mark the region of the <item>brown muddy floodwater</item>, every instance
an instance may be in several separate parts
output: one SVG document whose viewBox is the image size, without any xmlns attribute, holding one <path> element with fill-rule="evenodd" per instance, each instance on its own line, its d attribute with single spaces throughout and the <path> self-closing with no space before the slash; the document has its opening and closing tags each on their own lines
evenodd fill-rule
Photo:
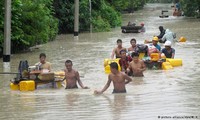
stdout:
<svg viewBox="0 0 200 120">
<path fill-rule="evenodd" d="M 74 39 L 72 35 L 58 35 L 55 41 L 44 44 L 42 48 L 27 53 L 15 54 L 11 56 L 11 72 L 16 72 L 20 60 L 28 60 L 30 65 L 32 65 L 38 61 L 38 57 L 41 52 L 45 52 L 47 55 L 47 60 L 52 63 L 53 71 L 58 71 L 65 68 L 64 64 L 65 60 L 70 59 L 74 62 L 74 68 L 78 70 L 82 77 L 81 79 L 84 84 L 90 87 L 89 89 L 66 90 L 63 88 L 58 89 L 48 88 L 39 88 L 35 91 L 23 92 L 10 90 L 9 85 L 9 80 L 16 76 L 12 75 L 0 75 L 0 120 L 67 120 L 65 119 L 73 120 L 103 120 L 160 120 L 158 119 L 169 120 L 173 119 L 184 120 L 188 119 L 193 120 L 200 120 L 200 65 L 200 20 L 196 19 L 181 17 L 173 17 L 172 14 L 171 4 L 147 4 L 144 9 L 132 14 L 127 14 L 123 15 L 123 25 L 126 25 L 129 20 L 136 23 L 145 22 L 146 33 L 135 33 L 125 34 L 121 33 L 120 27 L 115 28 L 111 32 L 91 33 L 83 33 L 79 35 L 79 39 Z M 126 86 L 127 90 L 127 94 L 112 94 L 113 87 L 112 84 L 106 92 L 102 95 L 93 95 L 93 91 L 96 89 L 102 89 L 107 80 L 107 76 L 104 72 L 103 62 L 105 58 L 109 58 L 112 50 L 115 46 L 118 38 L 122 39 L 124 47 L 128 47 L 130 46 L 129 42 L 132 37 L 136 38 L 138 43 L 143 43 L 145 39 L 152 39 L 152 36 L 159 34 L 158 26 L 162 25 L 177 33 L 177 39 L 183 36 L 187 38 L 187 43 L 176 43 L 174 47 L 176 50 L 175 58 L 181 58 L 183 61 L 183 66 L 174 68 L 173 70 L 146 70 L 144 73 L 145 77 L 141 78 L 133 78 L 133 82 L 132 82 Z M 164 14 L 170 15 L 170 18 L 159 18 L 162 8 L 170 11 Z M 6 71 L 1 67 L 0 72 Z M 0 65 L 3 66 L 2 61 Z"/>
</svg>

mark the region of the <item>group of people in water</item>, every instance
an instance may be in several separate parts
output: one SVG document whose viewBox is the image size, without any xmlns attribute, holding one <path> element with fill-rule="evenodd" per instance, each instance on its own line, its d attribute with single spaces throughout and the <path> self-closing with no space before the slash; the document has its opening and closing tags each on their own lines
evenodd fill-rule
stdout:
<svg viewBox="0 0 200 120">
<path fill-rule="evenodd" d="M 175 53 L 175 49 L 171 47 L 171 43 L 172 42 L 167 39 L 164 44 L 165 48 L 161 49 L 161 48 L 158 44 L 159 40 L 163 38 L 167 33 L 163 34 L 166 30 L 164 30 L 162 26 L 159 27 L 160 31 L 160 35 L 156 36 L 153 37 L 152 42 L 151 44 L 150 42 L 149 48 L 147 45 L 143 44 L 144 45 L 138 44 L 136 43 L 136 39 L 132 38 L 130 41 L 131 46 L 130 47 L 126 49 L 126 48 L 122 46 L 122 40 L 120 39 L 117 40 L 117 47 L 114 48 L 111 55 L 111 59 L 120 58 L 119 63 L 113 62 L 110 64 L 110 68 L 111 72 L 108 76 L 108 80 L 106 84 L 103 88 L 102 90 L 96 90 L 95 89 L 94 94 L 102 94 L 109 87 L 111 82 L 113 82 L 113 84 L 114 88 L 113 93 L 125 93 L 126 91 L 125 85 L 133 80 L 130 76 L 139 77 L 145 76 L 143 74 L 143 72 L 147 69 L 143 60 L 139 58 L 139 54 L 141 47 L 143 50 L 147 50 L 145 54 L 149 56 L 151 53 L 155 53 L 163 54 L 168 58 L 174 58 Z M 88 89 L 89 87 L 83 85 L 82 80 L 81 82 L 79 72 L 74 69 L 73 68 L 73 64 L 71 60 L 66 60 L 65 65 L 66 69 L 64 70 L 65 74 L 65 78 L 62 80 L 66 80 L 66 87 L 64 88 L 69 89 L 78 88 L 77 83 L 78 83 L 80 87 L 84 89 Z M 42 52 L 39 57 L 40 61 L 40 62 L 36 63 L 36 66 L 39 66 L 41 70 L 42 69 L 46 69 L 51 72 L 51 65 L 50 63 L 46 61 L 46 55 Z M 118 70 L 118 64 L 120 65 L 121 69 L 121 71 Z"/>
<path fill-rule="evenodd" d="M 174 58 L 175 53 L 175 49 L 171 47 L 172 45 L 172 41 L 175 39 L 174 34 L 167 29 L 166 31 L 163 27 L 164 26 L 159 26 L 160 33 L 158 36 L 154 36 L 148 47 L 146 44 L 137 44 L 135 38 L 132 38 L 130 41 L 131 46 L 127 49 L 122 46 L 122 40 L 120 39 L 117 40 L 117 47 L 114 48 L 111 55 L 111 59 L 114 59 L 114 56 L 120 59 L 119 62 L 120 68 L 121 66 L 121 71 L 118 71 L 118 68 L 117 63 L 114 62 L 110 64 L 111 72 L 108 76 L 108 80 L 106 84 L 102 90 L 100 91 L 95 91 L 96 94 L 100 94 L 104 92 L 109 86 L 112 80 L 114 87 L 113 93 L 121 93 L 126 92 L 125 85 L 126 84 L 130 82 L 131 80 L 129 76 L 140 77 L 144 76 L 143 73 L 146 70 L 145 61 L 139 58 L 140 50 L 145 50 L 142 52 L 147 52 L 145 53 L 148 57 L 149 56 L 153 53 L 158 53 L 160 58 L 161 58 L 161 56 L 165 58 Z M 164 43 L 164 47 L 162 50 L 160 45 L 158 45 L 158 42 Z"/>
<path fill-rule="evenodd" d="M 66 85 L 65 89 L 69 89 L 78 88 L 77 83 L 78 81 L 78 85 L 79 84 L 81 88 L 86 89 L 88 89 L 88 87 L 83 85 L 82 80 L 81 82 L 79 72 L 74 69 L 73 68 L 73 64 L 71 60 L 67 60 L 66 59 L 65 64 L 66 69 L 64 70 L 65 74 L 65 79 L 64 77 L 63 81 L 66 80 Z M 46 60 L 46 55 L 45 53 L 41 53 L 39 56 L 39 62 L 34 65 L 37 66 L 38 66 L 41 71 L 44 70 L 49 71 L 47 72 L 51 72 L 51 63 L 47 61 Z"/>
<path fill-rule="evenodd" d="M 159 26 L 160 34 L 156 37 L 158 37 L 160 43 L 165 43 L 166 41 L 170 41 L 172 44 L 175 43 L 176 33 L 173 32 L 168 29 L 165 30 L 163 27 L 164 26 Z"/>
<path fill-rule="evenodd" d="M 121 69 L 121 71 L 128 74 L 129 75 L 130 75 L 134 76 L 139 77 L 143 76 L 143 70 L 144 72 L 146 68 L 143 61 L 139 59 L 139 55 L 138 48 L 136 42 L 136 38 L 135 40 L 134 38 L 130 40 L 130 42 L 131 46 L 127 49 L 122 46 L 122 40 L 120 39 L 117 40 L 117 47 L 113 49 L 111 56 L 111 59 L 114 59 L 114 55 L 117 57 L 115 58 L 120 58 L 119 62 Z M 128 56 L 127 54 L 128 52 Z"/>
</svg>

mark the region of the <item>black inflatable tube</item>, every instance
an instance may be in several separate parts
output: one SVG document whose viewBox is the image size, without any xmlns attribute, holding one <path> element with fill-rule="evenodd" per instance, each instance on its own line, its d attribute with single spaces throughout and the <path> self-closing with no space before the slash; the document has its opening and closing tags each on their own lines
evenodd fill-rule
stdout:
<svg viewBox="0 0 200 120">
<path fill-rule="evenodd" d="M 142 26 L 121 26 L 121 29 L 130 30 L 138 30 L 142 28 Z"/>
<path fill-rule="evenodd" d="M 128 30 L 122 29 L 122 33 L 139 33 L 139 31 L 137 30 Z"/>
</svg>

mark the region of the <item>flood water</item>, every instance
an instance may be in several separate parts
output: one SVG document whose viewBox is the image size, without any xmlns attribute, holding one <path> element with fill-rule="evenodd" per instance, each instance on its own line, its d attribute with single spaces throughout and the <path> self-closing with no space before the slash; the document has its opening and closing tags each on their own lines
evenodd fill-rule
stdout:
<svg viewBox="0 0 200 120">
<path fill-rule="evenodd" d="M 71 119 L 88 120 L 100 120 L 104 119 L 113 120 L 157 120 L 161 119 L 166 120 L 176 119 L 181 120 L 189 119 L 187 117 L 191 120 L 196 120 L 200 119 L 200 75 L 199 77 L 200 69 L 200 33 L 200 20 L 191 18 L 179 17 L 173 17 L 172 14 L 171 4 L 147 4 L 144 9 L 132 14 L 127 14 L 123 15 L 123 25 L 126 25 L 130 21 L 140 24 L 140 22 L 144 22 L 146 29 L 146 33 L 135 33 L 125 34 L 121 33 L 120 27 L 115 28 L 110 32 L 92 33 L 82 33 L 79 35 L 79 39 L 74 39 L 73 35 L 61 35 L 57 36 L 56 40 L 43 45 L 40 49 L 37 49 L 27 53 L 15 54 L 11 56 L 11 72 L 16 72 L 20 60 L 28 60 L 30 66 L 38 62 L 40 53 L 45 52 L 47 56 L 47 60 L 51 62 L 52 64 L 53 71 L 58 71 L 65 68 L 64 63 L 67 59 L 71 59 L 73 62 L 74 68 L 79 71 L 83 84 L 90 87 L 90 89 L 65 90 L 64 88 L 57 89 L 41 87 L 34 91 L 23 92 L 10 90 L 9 85 L 10 84 L 9 80 L 16 76 L 14 75 L 0 75 L 0 119 L 13 120 L 48 120 L 58 120 Z M 145 39 L 152 39 L 153 35 L 159 34 L 158 26 L 161 25 L 177 33 L 177 40 L 182 36 L 187 38 L 187 43 L 176 43 L 174 46 L 176 53 L 175 58 L 179 58 L 183 60 L 183 66 L 175 68 L 171 70 L 146 70 L 144 73 L 145 77 L 141 78 L 133 78 L 133 81 L 126 86 L 127 92 L 126 94 L 112 94 L 113 87 L 112 83 L 105 93 L 97 96 L 92 93 L 96 89 L 101 90 L 107 81 L 107 76 L 104 72 L 103 62 L 105 58 L 109 58 L 112 50 L 116 45 L 116 40 L 119 38 L 123 40 L 123 46 L 128 47 L 130 46 L 129 42 L 131 38 L 136 38 L 138 43 L 143 43 Z M 162 8 L 170 11 L 166 14 L 171 16 L 168 18 L 159 18 Z M 0 72 L 7 71 L 1 67 Z M 4 66 L 1 61 L 0 66 Z"/>
</svg>

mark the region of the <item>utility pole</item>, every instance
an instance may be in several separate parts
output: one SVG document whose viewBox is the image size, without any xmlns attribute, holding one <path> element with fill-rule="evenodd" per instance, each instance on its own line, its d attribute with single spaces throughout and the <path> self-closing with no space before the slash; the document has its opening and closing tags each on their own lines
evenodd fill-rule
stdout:
<svg viewBox="0 0 200 120">
<path fill-rule="evenodd" d="M 79 30 L 79 0 L 75 0 L 75 5 L 74 18 L 74 36 L 78 36 Z"/>
<path fill-rule="evenodd" d="M 4 68 L 6 67 L 10 67 L 10 61 L 11 45 L 11 0 L 5 0 L 5 11 L 4 26 L 4 37 L 3 52 L 3 56 Z"/>
</svg>

